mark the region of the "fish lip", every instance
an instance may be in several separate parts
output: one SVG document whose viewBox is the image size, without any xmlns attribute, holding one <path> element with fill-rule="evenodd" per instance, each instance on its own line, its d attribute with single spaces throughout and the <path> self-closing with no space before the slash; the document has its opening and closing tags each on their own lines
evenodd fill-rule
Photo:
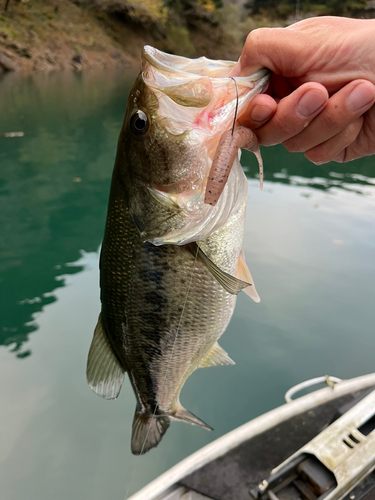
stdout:
<svg viewBox="0 0 375 500">
<path fill-rule="evenodd" d="M 213 63 L 217 64 L 218 61 L 206 58 L 205 56 L 198 58 L 193 59 L 181 56 L 178 56 L 161 51 L 149 45 L 144 45 L 142 52 L 142 59 L 144 59 L 148 62 L 154 67 L 161 70 L 170 72 L 173 71 L 177 71 L 175 68 L 178 68 L 178 72 L 187 76 L 190 76 L 195 79 L 200 78 L 206 75 L 198 75 L 191 71 L 186 71 L 180 68 L 177 61 L 185 60 L 187 65 L 192 61 L 204 61 L 208 63 L 212 62 Z M 222 67 L 225 68 L 226 67 L 231 69 L 236 63 L 232 61 L 223 61 Z M 161 59 L 168 60 L 169 64 L 163 63 Z"/>
<path fill-rule="evenodd" d="M 237 62 L 225 60 L 221 61 L 209 59 L 204 56 L 193 59 L 166 53 L 159 50 L 149 45 L 144 45 L 142 52 L 142 59 L 147 61 L 150 65 L 159 70 L 178 73 L 182 75 L 188 76 L 192 79 L 199 79 L 205 76 L 217 80 L 231 80 L 231 77 L 220 77 L 194 73 L 193 71 L 187 71 L 180 68 L 181 64 L 181 61 L 185 61 L 187 66 L 192 62 L 203 61 L 207 62 L 207 66 L 211 63 L 216 66 L 220 65 L 224 69 L 232 69 Z M 265 68 L 263 68 L 248 76 L 235 77 L 236 81 L 241 84 L 260 80 L 271 73 L 271 71 Z M 162 61 L 168 61 L 168 64 Z"/>
</svg>

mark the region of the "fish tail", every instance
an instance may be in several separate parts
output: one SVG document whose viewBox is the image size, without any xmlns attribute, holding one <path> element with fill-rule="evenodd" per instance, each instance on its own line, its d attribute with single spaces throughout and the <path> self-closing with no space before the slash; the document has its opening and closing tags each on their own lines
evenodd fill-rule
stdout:
<svg viewBox="0 0 375 500">
<path fill-rule="evenodd" d="M 154 447 L 156 447 L 167 430 L 170 424 L 170 420 L 168 416 L 154 415 L 136 411 L 133 422 L 132 431 L 131 450 L 133 454 L 138 455 L 144 454 Z"/>
</svg>

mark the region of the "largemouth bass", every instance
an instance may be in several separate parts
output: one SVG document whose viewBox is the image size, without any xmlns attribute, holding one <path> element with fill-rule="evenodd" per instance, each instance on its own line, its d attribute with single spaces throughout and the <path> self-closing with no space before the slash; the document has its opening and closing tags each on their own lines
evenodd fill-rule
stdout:
<svg viewBox="0 0 375 500">
<path fill-rule="evenodd" d="M 129 94 L 125 118 L 120 135 L 110 194 L 106 226 L 100 260 L 100 280 L 102 308 L 89 352 L 87 368 L 87 380 L 93 391 L 107 399 L 117 398 L 127 371 L 137 401 L 132 433 L 131 449 L 134 454 L 144 453 L 157 445 L 173 420 L 183 421 L 210 429 L 210 427 L 180 404 L 179 394 L 189 375 L 199 367 L 234 364 L 217 342 L 227 326 L 234 310 L 237 294 L 242 288 L 257 302 L 259 298 L 241 251 L 247 195 L 247 182 L 237 156 L 222 193 L 215 206 L 204 203 L 208 175 L 221 135 L 232 127 L 236 106 L 240 113 L 255 95 L 261 92 L 267 83 L 267 71 L 261 71 L 252 76 L 233 79 L 228 76 L 234 63 L 200 58 L 195 60 L 166 54 L 146 45 L 142 55 L 142 70 Z"/>
</svg>

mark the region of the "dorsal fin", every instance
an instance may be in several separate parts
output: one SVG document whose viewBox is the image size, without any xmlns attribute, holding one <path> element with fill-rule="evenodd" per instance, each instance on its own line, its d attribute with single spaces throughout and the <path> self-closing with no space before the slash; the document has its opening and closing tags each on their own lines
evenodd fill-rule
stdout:
<svg viewBox="0 0 375 500">
<path fill-rule="evenodd" d="M 102 325 L 102 319 L 100 313 L 89 352 L 86 371 L 87 381 L 91 389 L 100 396 L 106 399 L 116 399 L 121 389 L 123 383 L 125 370 L 120 364 L 111 347 Z"/>
<path fill-rule="evenodd" d="M 246 263 L 243 250 L 241 250 L 238 261 L 236 273 L 236 277 L 239 279 L 252 284 L 253 285 L 243 289 L 244 292 L 249 296 L 256 302 L 260 302 L 260 298 L 256 290 L 255 286 L 254 281 Z"/>
<path fill-rule="evenodd" d="M 235 363 L 229 356 L 223 348 L 216 342 L 202 361 L 199 366 L 199 368 L 209 367 L 213 366 L 234 365 Z"/>
</svg>

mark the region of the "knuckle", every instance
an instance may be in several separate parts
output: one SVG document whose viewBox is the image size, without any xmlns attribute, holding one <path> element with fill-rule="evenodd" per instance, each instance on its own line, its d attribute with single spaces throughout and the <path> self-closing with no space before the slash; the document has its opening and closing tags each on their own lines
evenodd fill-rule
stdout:
<svg viewBox="0 0 375 500">
<path fill-rule="evenodd" d="M 257 40 L 258 42 L 259 37 L 262 37 L 265 32 L 269 30 L 269 28 L 260 28 L 252 30 L 248 35 L 247 34 L 245 45 L 251 45 L 256 44 Z"/>
<path fill-rule="evenodd" d="M 322 125 L 325 129 L 330 131 L 330 130 L 338 128 L 337 127 L 337 115 L 333 114 L 329 112 L 323 112 L 321 116 L 322 121 Z"/>
<path fill-rule="evenodd" d="M 375 153 L 375 140 L 374 133 L 368 132 L 370 131 L 364 130 L 366 131 L 361 132 L 356 142 L 358 151 L 361 153 L 361 156 L 367 156 L 374 155 Z"/>
<path fill-rule="evenodd" d="M 306 158 L 311 161 L 315 163 L 327 163 L 332 160 L 334 154 L 332 154 L 332 146 L 328 140 L 326 143 L 323 143 L 309 150 L 305 154 Z"/>
<path fill-rule="evenodd" d="M 259 33 L 260 29 L 256 29 L 258 30 L 253 30 L 247 35 L 242 55 L 246 57 L 246 54 L 252 53 L 253 52 L 257 49 Z"/>
<path fill-rule="evenodd" d="M 330 160 L 325 158 L 321 151 L 320 147 L 317 148 L 315 148 L 312 150 L 305 152 L 305 157 L 310 161 L 316 163 L 326 163 Z"/>
<path fill-rule="evenodd" d="M 282 136 L 283 140 L 293 140 L 294 135 L 295 136 L 303 130 L 303 125 L 301 125 L 300 120 L 296 121 L 296 117 L 290 115 L 289 111 L 285 112 L 287 113 L 282 113 L 281 116 L 275 116 L 277 122 L 276 124 L 280 131 L 280 136 Z"/>
<path fill-rule="evenodd" d="M 288 123 L 280 124 L 280 126 L 282 129 L 282 134 L 289 139 L 297 133 L 295 125 L 290 121 L 286 122 Z"/>
<path fill-rule="evenodd" d="M 254 30 L 247 35 L 246 40 L 244 46 L 244 52 L 246 53 L 247 50 L 253 45 L 254 41 Z"/>
<path fill-rule="evenodd" d="M 284 147 L 290 152 L 303 152 L 303 149 L 299 143 L 299 141 L 294 139 L 295 138 L 291 138 L 283 142 Z"/>
<path fill-rule="evenodd" d="M 344 163 L 348 160 L 345 160 L 347 150 L 346 148 L 337 155 L 331 160 L 337 163 Z"/>
<path fill-rule="evenodd" d="M 246 59 L 247 54 L 259 55 L 262 51 L 262 47 L 264 46 L 263 40 L 272 32 L 272 28 L 259 28 L 253 30 L 247 35 L 241 57 L 245 56 Z"/>
<path fill-rule="evenodd" d="M 362 127 L 363 123 L 363 118 L 362 116 L 347 125 L 343 132 L 344 139 L 348 141 L 353 141 L 358 135 Z"/>
</svg>

